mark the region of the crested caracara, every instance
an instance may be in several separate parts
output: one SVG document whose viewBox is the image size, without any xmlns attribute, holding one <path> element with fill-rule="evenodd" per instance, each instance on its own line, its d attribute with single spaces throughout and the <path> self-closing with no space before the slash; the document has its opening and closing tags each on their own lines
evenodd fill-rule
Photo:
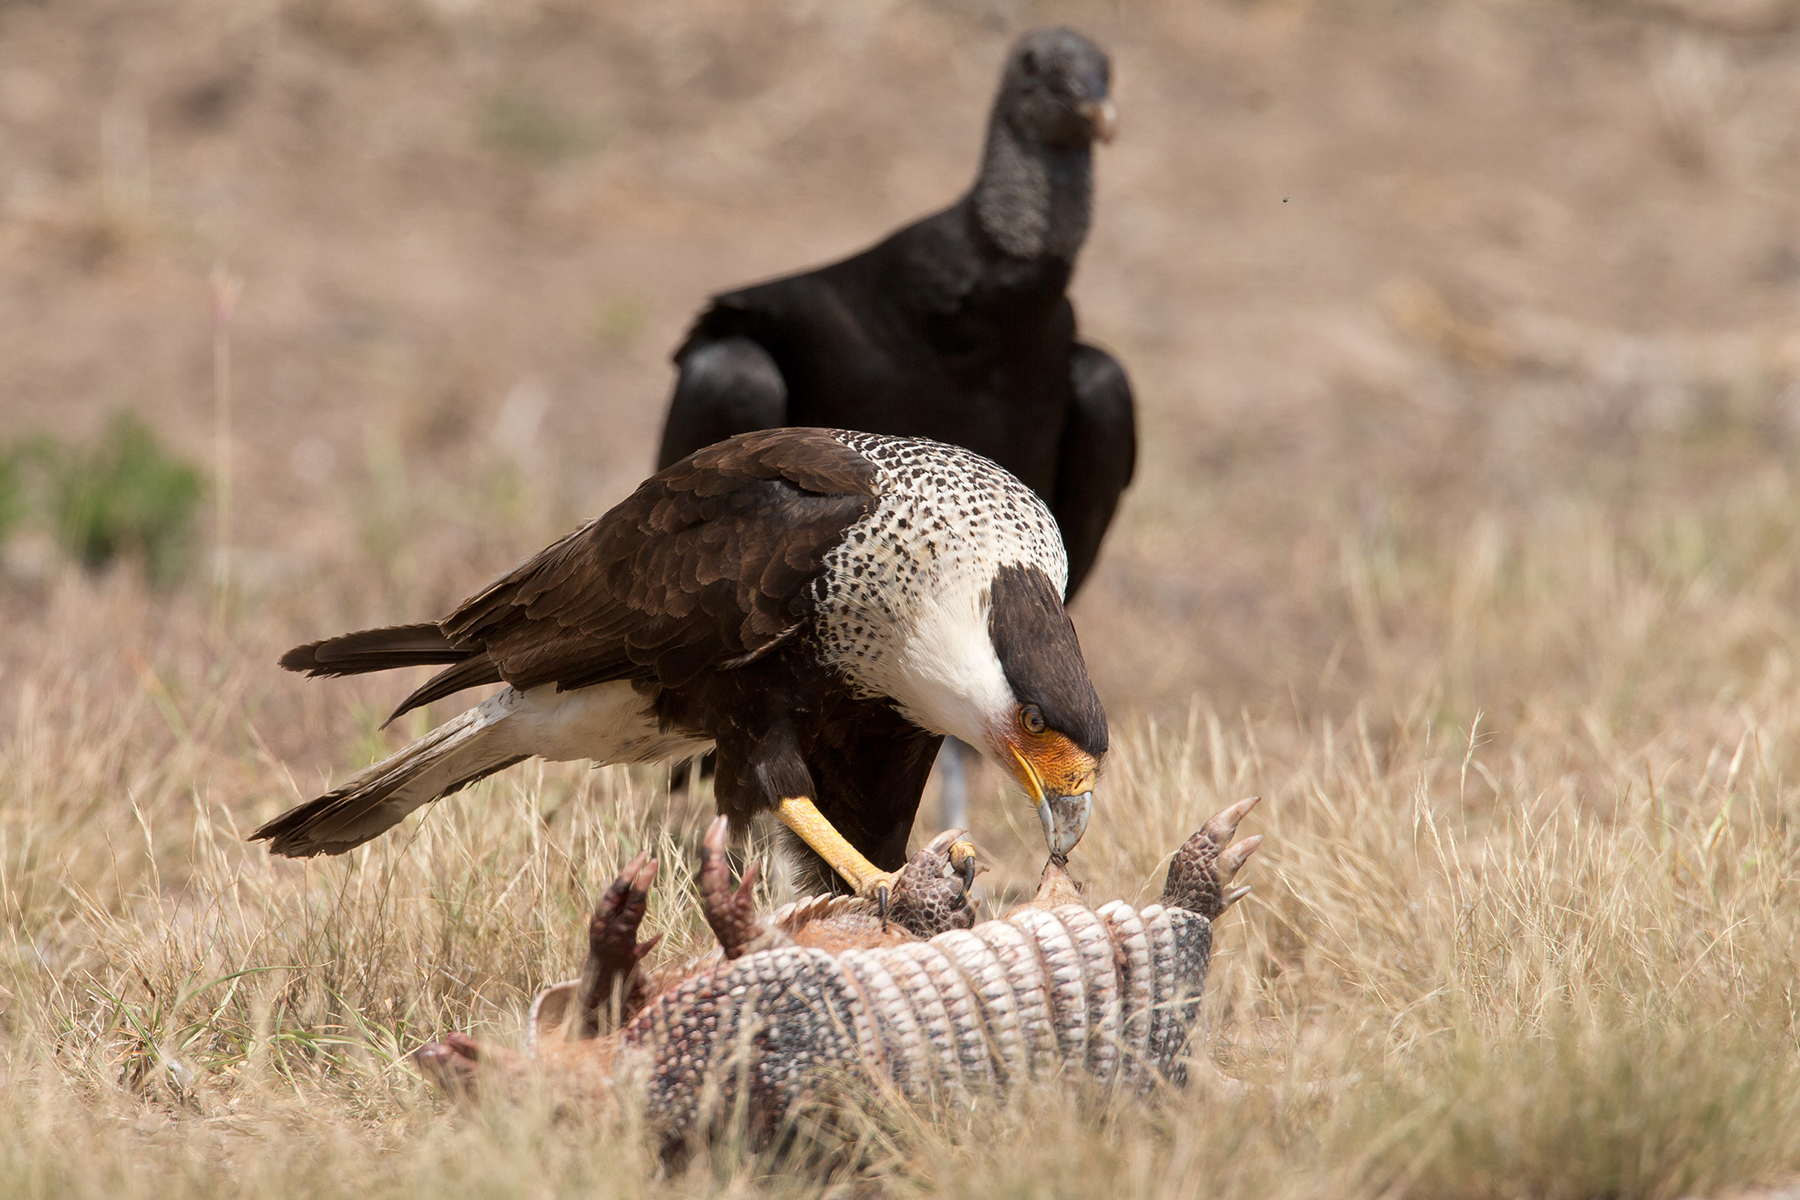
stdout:
<svg viewBox="0 0 1800 1200">
<path fill-rule="evenodd" d="M 1068 567 L 1055 522 L 1038 496 L 991 462 L 960 448 L 924 440 L 809 428 L 752 432 L 709 447 L 652 476 L 626 500 L 476 594 L 440 622 L 355 632 L 293 649 L 280 660 L 285 668 L 325 677 L 428 664 L 444 668 L 405 700 L 394 715 L 476 685 L 508 686 L 326 794 L 293 808 L 252 833 L 288 857 L 341 853 L 378 835 L 417 808 L 529 757 L 614 763 L 665 761 L 716 749 L 718 808 L 739 826 L 768 808 L 801 841 L 813 870 L 826 865 L 859 894 L 881 895 L 905 860 L 907 837 L 940 739 L 951 734 L 978 748 L 1019 784 L 1038 809 L 1050 853 L 1065 856 L 1085 830 L 1097 771 L 1107 748 L 1107 725 L 1062 601 Z"/>
</svg>

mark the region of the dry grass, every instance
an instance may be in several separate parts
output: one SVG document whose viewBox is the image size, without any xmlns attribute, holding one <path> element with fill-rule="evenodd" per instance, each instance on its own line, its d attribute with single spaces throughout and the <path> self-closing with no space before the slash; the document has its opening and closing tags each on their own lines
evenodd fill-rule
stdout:
<svg viewBox="0 0 1800 1200">
<path fill-rule="evenodd" d="M 1588 514 L 1565 536 L 1523 540 L 1502 571 L 1514 584 L 1447 589 L 1462 654 L 1553 657 L 1545 647 L 1579 645 L 1590 683 L 1548 673 L 1502 748 L 1475 725 L 1441 724 L 1438 668 L 1423 672 L 1411 714 L 1308 723 L 1194 711 L 1171 726 L 1127 718 L 1107 778 L 1105 811 L 1081 849 L 1098 895 L 1152 892 L 1161 858 L 1203 816 L 1243 793 L 1264 794 L 1253 895 L 1224 926 L 1194 1086 L 1141 1105 L 1058 1084 L 997 1110 L 919 1118 L 877 1107 L 851 1122 L 862 1154 L 809 1175 L 785 1161 L 726 1154 L 665 1180 L 628 1128 L 556 1119 L 549 1107 L 446 1113 L 404 1059 L 418 1040 L 453 1027 L 514 1040 L 526 998 L 578 962 L 581 917 L 596 887 L 646 838 L 673 864 L 689 862 L 704 808 L 669 804 L 655 774 L 544 768 L 494 780 L 341 863 L 275 863 L 240 841 L 241 826 L 296 792 L 256 735 L 260 667 L 206 667 L 202 647 L 217 644 L 203 593 L 162 599 L 69 576 L 59 586 L 68 614 L 169 622 L 171 645 L 118 687 L 87 688 L 72 661 L 48 661 L 27 688 L 0 770 L 0 901 L 6 916 L 0 1189 L 10 1195 L 662 1194 L 762 1189 L 808 1193 L 860 1179 L 919 1193 L 1674 1197 L 1779 1181 L 1800 1171 L 1800 891 L 1800 829 L 1790 784 L 1800 713 L 1782 681 L 1715 665 L 1713 677 L 1746 680 L 1733 694 L 1694 698 L 1691 671 L 1734 660 L 1733 631 L 1772 619 L 1757 585 L 1710 591 Z M 680 948 L 698 935 L 686 879 L 668 874 L 649 920 Z M 1008 834 L 998 797 L 985 816 L 1006 884 L 1030 872 L 1030 829 Z M 1396 597 L 1468 569 L 1461 558 L 1394 566 Z M 1786 539 L 1771 540 L 1772 559 L 1740 564 L 1760 580 L 1785 571 Z M 1762 516 L 1787 521 L 1795 497 L 1779 493 Z M 1347 587 L 1377 568 L 1346 562 Z M 1401 610 L 1374 598 L 1376 624 Z"/>
<path fill-rule="evenodd" d="M 1800 415 L 1798 41 L 1785 0 L 1045 3 L 863 6 L 336 0 L 71 0 L 0 8 L 0 436 L 86 437 L 124 406 L 197 462 L 214 450 L 212 272 L 244 280 L 231 334 L 231 590 L 81 575 L 26 527 L 0 552 L 0 1196 L 835 1193 L 1620 1197 L 1720 1196 L 1800 1178 Z M 1252 896 L 1224 923 L 1192 1087 L 1142 1104 L 1060 1083 L 981 1111 L 914 1115 L 873 1101 L 839 1117 L 857 1153 L 814 1165 L 732 1151 L 663 1178 L 630 1128 L 524 1108 L 448 1112 L 403 1057 L 417 1041 L 455 1027 L 513 1040 L 528 996 L 572 971 L 591 895 L 646 838 L 687 863 L 706 808 L 667 800 L 661 774 L 522 769 L 488 782 L 342 863 L 272 863 L 240 833 L 392 743 L 376 726 L 406 681 L 300 682 L 270 665 L 286 645 L 348 626 L 427 616 L 621 494 L 648 462 L 671 347 L 705 291 L 839 253 L 954 193 L 968 172 L 1000 48 L 1018 25 L 1068 18 L 1113 48 L 1126 133 L 1101 159 L 1099 219 L 1078 280 L 1083 325 L 1131 365 L 1147 432 L 1140 476 L 1076 619 L 1119 736 L 1080 861 L 1099 896 L 1153 892 L 1162 855 L 1218 806 L 1260 792 Z M 1031 814 L 998 795 L 976 809 L 997 895 L 1028 885 L 1039 850 Z M 682 878 L 666 873 L 650 920 L 679 948 L 698 928 Z"/>
</svg>

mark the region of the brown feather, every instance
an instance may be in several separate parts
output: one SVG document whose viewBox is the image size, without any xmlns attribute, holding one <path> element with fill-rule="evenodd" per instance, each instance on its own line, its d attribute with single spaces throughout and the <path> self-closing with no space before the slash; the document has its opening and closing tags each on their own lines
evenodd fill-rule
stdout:
<svg viewBox="0 0 1800 1200">
<path fill-rule="evenodd" d="M 440 624 L 451 643 L 470 652 L 485 651 L 501 678 L 522 689 L 553 682 L 564 690 L 613 679 L 640 678 L 678 687 L 706 669 L 755 658 L 782 638 L 803 614 L 806 588 L 847 526 L 866 514 L 875 496 L 875 467 L 825 431 L 786 429 L 751 434 L 712 446 L 654 476 L 612 511 L 553 545 L 464 603 Z"/>
<path fill-rule="evenodd" d="M 296 647 L 282 656 L 279 664 L 287 670 L 305 673 L 312 677 L 350 675 L 418 665 L 440 665 L 458 663 L 469 657 L 471 651 L 454 646 L 437 624 L 426 623 L 362 630 Z"/>
<path fill-rule="evenodd" d="M 625 679 L 661 685 L 648 689 L 663 729 L 681 728 L 720 746 L 719 806 L 739 822 L 780 795 L 826 791 L 824 813 L 883 869 L 897 868 L 938 739 L 910 725 L 884 701 L 846 696 L 837 671 L 801 653 L 777 652 L 804 630 L 825 558 L 876 504 L 877 467 L 828 430 L 782 429 L 750 434 L 705 449 L 648 480 L 613 510 L 543 551 L 468 600 L 440 624 L 365 631 L 299 648 L 282 660 L 289 668 L 329 675 L 429 663 L 448 666 L 408 697 L 394 715 L 469 686 L 504 681 L 521 690 L 552 684 L 562 691 Z M 518 745 L 491 733 L 505 713 L 484 705 L 472 709 L 334 790 L 257 829 L 281 855 L 335 854 L 375 836 L 421 805 L 517 760 Z M 823 725 L 796 736 L 786 704 L 824 715 Z"/>
<path fill-rule="evenodd" d="M 469 658 L 438 673 L 408 696 L 384 721 L 383 728 L 407 712 L 467 688 L 502 682 L 498 667 L 484 653 Z"/>
</svg>

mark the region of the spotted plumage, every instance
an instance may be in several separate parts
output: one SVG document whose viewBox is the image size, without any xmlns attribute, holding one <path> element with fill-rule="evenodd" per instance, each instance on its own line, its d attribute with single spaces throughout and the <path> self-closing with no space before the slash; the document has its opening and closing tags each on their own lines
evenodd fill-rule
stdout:
<svg viewBox="0 0 1800 1200">
<path fill-rule="evenodd" d="M 951 733 L 983 749 L 1038 802 L 1053 852 L 1064 852 L 1080 834 L 1107 730 L 1061 598 L 1067 566 L 1054 521 L 1042 501 L 1013 477 L 970 451 L 926 441 L 829 430 L 787 429 L 748 434 L 705 449 L 655 475 L 611 511 L 528 560 L 436 623 L 357 632 L 293 649 L 281 664 L 315 676 L 423 665 L 444 668 L 400 704 L 399 713 L 481 683 L 508 686 L 395 755 L 256 830 L 281 855 L 338 853 L 378 835 L 418 807 L 526 758 L 656 761 L 718 750 L 717 804 L 739 826 L 755 812 L 774 808 L 804 844 L 805 861 L 828 864 L 858 887 L 902 864 L 914 812 L 939 741 Z"/>
<path fill-rule="evenodd" d="M 900 612 L 922 614 L 928 605 L 957 601 L 979 604 L 998 567 L 1016 564 L 1038 568 L 1060 592 L 1066 581 L 1067 563 L 1053 517 L 1040 499 L 991 462 L 961 448 L 933 442 L 844 431 L 836 436 L 876 466 L 874 506 L 824 558 L 825 570 L 812 582 L 812 598 L 818 615 L 820 656 L 841 668 L 863 695 L 892 695 L 891 678 L 913 629 L 894 615 Z"/>
</svg>

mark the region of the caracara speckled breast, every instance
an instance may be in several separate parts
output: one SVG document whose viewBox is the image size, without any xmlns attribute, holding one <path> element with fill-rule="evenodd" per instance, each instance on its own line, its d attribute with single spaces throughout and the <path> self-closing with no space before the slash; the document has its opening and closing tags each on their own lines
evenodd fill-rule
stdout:
<svg viewBox="0 0 1800 1200">
<path fill-rule="evenodd" d="M 1054 520 L 1038 496 L 991 462 L 960 448 L 917 439 L 818 429 L 785 429 L 746 434 L 704 449 L 653 476 L 616 508 L 535 556 L 437 622 L 356 632 L 290 650 L 281 665 L 313 675 L 342 675 L 424 664 L 445 668 L 403 702 L 395 715 L 478 684 L 509 685 L 394 755 L 254 831 L 282 856 L 340 853 L 373 838 L 419 807 L 532 756 L 606 764 L 671 760 L 717 748 L 716 802 L 737 826 L 767 808 L 855 891 L 874 895 L 904 863 L 907 837 L 941 737 L 961 737 L 1014 777 L 1038 806 L 1050 852 L 1066 856 L 1084 830 L 1108 729 L 1062 600 L 1068 566 Z"/>
</svg>

